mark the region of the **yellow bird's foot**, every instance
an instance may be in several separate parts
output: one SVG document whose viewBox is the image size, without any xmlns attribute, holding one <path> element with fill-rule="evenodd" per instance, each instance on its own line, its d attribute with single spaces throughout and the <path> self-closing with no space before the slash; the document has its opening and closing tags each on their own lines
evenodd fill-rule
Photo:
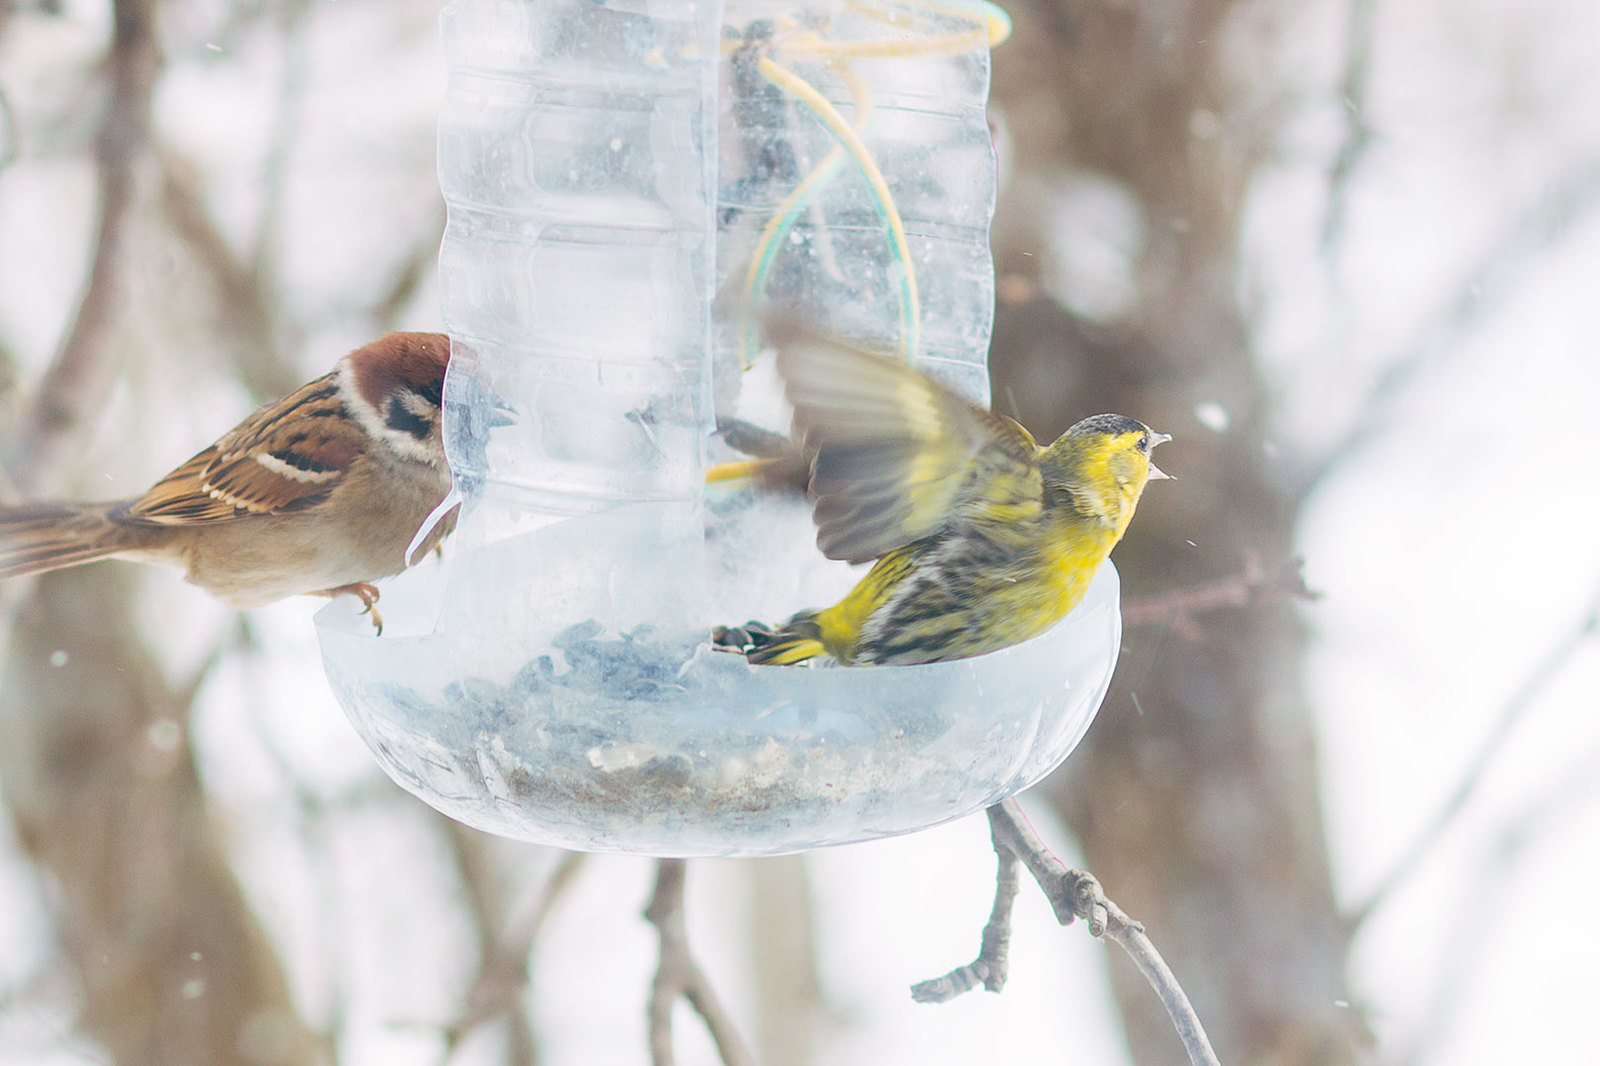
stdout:
<svg viewBox="0 0 1600 1066">
<path fill-rule="evenodd" d="M 381 636 L 383 629 L 383 620 L 376 606 L 379 599 L 379 591 L 374 585 L 364 582 L 357 582 L 333 588 L 319 591 L 313 594 L 332 598 L 345 594 L 355 595 L 364 604 L 362 614 L 369 614 L 377 635 Z"/>
<path fill-rule="evenodd" d="M 749 662 L 758 665 L 791 665 L 827 654 L 825 647 L 814 631 L 816 627 L 806 618 L 797 629 L 794 619 L 780 631 L 760 622 L 753 621 L 737 627 L 718 626 L 713 629 L 712 641 L 714 649 L 744 654 Z"/>
<path fill-rule="evenodd" d="M 747 654 L 770 643 L 775 635 L 771 627 L 757 621 L 751 621 L 742 626 L 715 626 L 712 632 L 712 645 L 715 650 L 743 654 Z"/>
</svg>

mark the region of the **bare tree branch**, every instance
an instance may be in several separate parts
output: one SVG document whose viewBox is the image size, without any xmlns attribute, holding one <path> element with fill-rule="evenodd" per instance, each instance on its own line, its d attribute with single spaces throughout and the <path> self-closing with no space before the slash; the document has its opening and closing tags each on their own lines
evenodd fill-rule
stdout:
<svg viewBox="0 0 1600 1066">
<path fill-rule="evenodd" d="M 14 354 L 8 346 L 0 341 L 0 425 L 14 424 L 21 401 L 19 394 L 19 368 Z M 17 487 L 4 463 L 0 461 L 0 505 L 14 502 L 18 496 Z M 9 605 L 4 597 L 0 597 L 0 610 Z M 0 454 L 3 454 L 4 444 L 3 434 L 0 434 Z"/>
<path fill-rule="evenodd" d="M 933 1003 L 946 1002 L 979 986 L 995 993 L 1002 991 L 1008 974 L 1012 908 L 1019 888 L 1020 861 L 1016 853 L 994 833 L 992 839 L 998 862 L 995 898 L 989 919 L 982 932 L 978 956 L 973 962 L 960 967 L 941 977 L 913 985 L 911 990 L 914 1001 Z"/>
<path fill-rule="evenodd" d="M 163 682 L 158 664 L 136 638 L 135 571 L 127 567 L 97 567 L 46 574 L 17 616 L 0 689 L 0 788 L 24 852 L 50 878 L 52 923 L 82 1003 L 75 1023 L 120 1063 L 313 1066 L 328 1060 L 296 1012 L 278 957 L 230 869 L 223 838 L 209 817 L 189 740 L 187 686 L 177 690 Z"/>
<path fill-rule="evenodd" d="M 1371 144 L 1372 131 L 1366 120 L 1366 107 L 1374 32 L 1376 0 L 1348 0 L 1348 16 L 1345 67 L 1340 94 L 1346 126 L 1345 137 L 1330 169 L 1327 204 L 1321 236 L 1322 249 L 1325 255 L 1335 247 L 1343 233 L 1350 179 Z"/>
<path fill-rule="evenodd" d="M 271 726 L 275 714 L 262 695 L 267 691 L 265 671 L 274 668 L 262 658 L 248 615 L 236 617 L 227 649 L 237 653 L 249 679 L 242 691 L 255 739 L 294 798 L 295 830 L 317 887 L 316 940 L 321 963 L 329 975 L 340 974 L 340 960 L 350 950 L 333 852 L 329 845 L 329 816 L 334 807 L 309 785 Z M 335 975 L 330 984 L 326 1023 L 317 1034 L 327 1066 L 336 1066 L 349 1015 L 347 992 Z M 388 779 L 374 772 L 373 777 L 388 785 Z"/>
<path fill-rule="evenodd" d="M 480 969 L 467 993 L 463 1013 L 445 1029 L 446 1061 L 455 1053 L 464 1039 L 478 1028 L 504 1016 L 508 1024 L 507 1066 L 532 1066 L 538 1059 L 533 1023 L 522 995 L 531 983 L 529 966 L 536 939 L 553 909 L 574 882 L 586 856 L 581 853 L 563 851 L 529 908 L 501 890 L 486 835 L 441 815 L 435 819 L 446 834 L 466 893 L 467 909 L 478 937 Z"/>
<path fill-rule="evenodd" d="M 1362 903 L 1351 910 L 1345 919 L 1351 931 L 1359 928 L 1415 871 L 1441 841 L 1444 831 L 1460 814 L 1479 787 L 1494 760 L 1504 749 L 1506 740 L 1549 685 L 1583 645 L 1600 630 L 1600 591 L 1596 592 L 1584 616 L 1533 668 L 1505 706 L 1453 791 L 1396 864 Z"/>
<path fill-rule="evenodd" d="M 1050 852 L 1026 820 L 1014 798 L 1008 798 L 988 810 L 994 847 L 999 858 L 997 895 L 978 960 L 947 975 L 913 987 L 913 997 L 923 1002 L 943 1002 L 982 983 L 994 992 L 1004 983 L 1011 908 L 1016 892 L 1017 864 L 1025 865 L 1045 894 L 1062 926 L 1082 918 L 1093 937 L 1108 936 L 1126 951 L 1164 1004 L 1194 1066 L 1218 1066 L 1218 1061 L 1201 1024 L 1180 985 L 1141 927 L 1105 896 L 1097 880 L 1087 871 L 1069 869 Z"/>
<path fill-rule="evenodd" d="M 428 274 L 428 268 L 437 261 L 446 220 L 444 206 L 441 202 L 435 215 L 433 223 L 425 229 L 401 263 L 390 286 L 369 313 L 375 324 L 383 330 L 392 329 L 399 316 L 411 302 Z"/>
<path fill-rule="evenodd" d="M 1422 328 L 1411 344 L 1389 361 L 1371 389 L 1356 418 L 1335 443 L 1308 467 L 1294 493 L 1298 506 L 1332 473 L 1371 442 L 1389 426 L 1395 407 L 1415 383 L 1442 358 L 1458 348 L 1476 326 L 1506 302 L 1523 272 L 1546 250 L 1566 236 L 1600 201 L 1600 155 L 1599 151 L 1560 182 L 1555 182 L 1493 242 L 1472 270 L 1468 272 L 1447 304 Z"/>
<path fill-rule="evenodd" d="M 655 889 L 643 915 L 659 931 L 660 957 L 648 1004 L 649 1040 L 653 1066 L 672 1066 L 675 1060 L 672 1037 L 672 1010 L 678 998 L 683 997 L 703 1019 L 725 1066 L 754 1066 L 754 1059 L 689 952 L 683 906 L 686 862 L 682 859 L 658 859 Z"/>
<path fill-rule="evenodd" d="M 1131 598 L 1121 606 L 1122 619 L 1126 626 L 1166 625 L 1190 639 L 1198 639 L 1200 632 L 1193 615 L 1228 606 L 1243 606 L 1270 597 L 1284 597 L 1313 601 L 1321 595 L 1307 587 L 1304 580 L 1302 559 L 1294 559 L 1274 573 L 1267 574 L 1258 556 L 1248 553 L 1242 573 L 1188 589 L 1150 596 Z"/>
<path fill-rule="evenodd" d="M 62 0 L 0 0 L 0 28 L 3 28 L 4 21 L 20 10 L 31 9 L 41 14 L 53 16 L 62 14 Z"/>
<path fill-rule="evenodd" d="M 1444 955 L 1433 968 L 1439 979 L 1405 1052 L 1390 1057 L 1395 1064 L 1418 1063 L 1437 1055 L 1429 1055 L 1452 1030 L 1452 1023 L 1487 960 L 1491 958 L 1490 934 L 1501 931 L 1497 924 L 1483 922 L 1483 899 L 1514 898 L 1513 880 L 1525 853 L 1554 829 L 1583 812 L 1600 788 L 1600 748 L 1594 748 L 1585 757 L 1574 760 L 1569 770 L 1549 783 L 1535 797 L 1504 819 L 1478 860 L 1476 871 L 1462 883 L 1470 888 L 1461 894 Z"/>
<path fill-rule="evenodd" d="M 263 181 L 265 193 L 257 223 L 250 270 L 255 289 L 273 295 L 276 283 L 275 247 L 272 240 L 278 231 L 291 154 L 295 140 L 303 126 L 303 113 L 307 76 L 309 43 L 305 31 L 306 15 L 310 7 L 308 0 L 289 0 L 278 9 L 278 27 L 284 48 L 282 73 L 279 82 L 278 106 L 270 138 Z"/>
<path fill-rule="evenodd" d="M 234 878 L 221 837 L 210 822 L 188 739 L 187 722 L 196 682 L 172 688 L 139 637 L 132 572 L 122 567 L 93 567 L 44 576 L 21 607 L 10 635 L 0 707 L 0 786 L 24 852 L 53 879 L 53 924 L 82 1002 L 76 1024 L 120 1062 L 308 1064 L 328 1061 L 296 1012 L 277 955 Z M 149 149 L 151 98 L 160 69 L 153 0 L 114 0 L 103 119 L 96 147 L 100 220 L 88 282 L 71 327 L 5 453 L 18 482 L 31 491 L 59 476 L 76 438 L 104 407 L 117 367 L 111 337 L 121 316 L 128 226 L 138 195 L 138 174 Z"/>
<path fill-rule="evenodd" d="M 15 115 L 8 95 L 0 87 L 0 171 L 15 161 L 17 156 Z"/>
<path fill-rule="evenodd" d="M 106 98 L 106 112 L 97 143 L 99 218 L 96 249 L 88 283 L 73 324 L 8 447 L 7 465 L 15 482 L 27 492 L 37 488 L 44 473 L 57 467 L 58 457 L 104 403 L 115 375 L 114 353 L 107 342 L 123 295 L 121 260 L 128 218 L 136 193 L 136 170 L 149 141 L 151 99 L 160 64 L 154 24 L 154 0 L 117 0 L 113 5 L 113 34 L 108 62 L 110 77 Z"/>
<path fill-rule="evenodd" d="M 1232 572 L 1247 547 L 1274 561 L 1291 555 L 1295 514 L 1280 472 L 1260 446 L 1274 400 L 1250 339 L 1254 325 L 1239 296 L 1246 204 L 1283 128 L 1282 88 L 1258 57 L 1274 54 L 1284 21 L 1236 0 L 1150 5 L 1101 0 L 1030 0 L 1008 7 L 1017 22 L 1013 40 L 994 52 L 992 108 L 1004 114 L 1013 169 L 995 218 L 995 269 L 1044 282 L 1060 299 L 1028 299 L 1025 285 L 997 306 L 990 367 L 1001 411 L 1011 390 L 1027 424 L 1047 437 L 1093 411 L 1132 411 L 1158 427 L 1185 423 L 1200 392 L 1230 413 L 1231 431 L 1188 438 L 1176 492 L 1155 490 L 1117 554 L 1129 598 L 1183 588 Z M 1083 844 L 1086 865 L 1114 884 L 1122 900 L 1163 930 L 1162 951 L 1181 971 L 1218 1051 L 1232 1060 L 1313 1066 L 1356 1061 L 1344 990 L 1347 949 L 1336 910 L 1318 802 L 1309 705 L 1297 664 L 1305 642 L 1295 610 L 1278 600 L 1247 610 L 1218 609 L 1204 619 L 1204 641 L 1178 641 L 1135 629 L 1102 715 L 1066 768 L 1039 789 Z M 1074 191 L 1066 175 L 1084 175 L 1127 197 L 1146 228 L 1126 260 L 1127 302 L 1108 318 L 1074 314 L 1071 235 L 1052 229 Z M 1114 958 L 1110 972 L 1132 1057 L 1152 1064 L 1176 1058 L 1171 1019 L 1133 968 Z M 1113 713 L 1132 704 L 1145 714 Z"/>
<path fill-rule="evenodd" d="M 285 395 L 300 384 L 299 375 L 291 368 L 281 348 L 274 323 L 275 309 L 257 283 L 257 276 L 241 262 L 204 203 L 194 169 L 170 150 L 160 153 L 162 175 L 161 206 L 169 226 L 194 257 L 211 288 L 216 308 L 214 333 L 220 346 L 228 352 L 233 369 L 252 395 L 259 399 Z"/>
</svg>

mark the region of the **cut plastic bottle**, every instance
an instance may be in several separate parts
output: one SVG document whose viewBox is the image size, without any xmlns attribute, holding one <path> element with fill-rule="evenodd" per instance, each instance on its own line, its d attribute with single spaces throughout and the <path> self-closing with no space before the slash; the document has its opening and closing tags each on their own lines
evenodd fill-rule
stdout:
<svg viewBox="0 0 1600 1066">
<path fill-rule="evenodd" d="M 1078 608 L 1044 636 L 997 653 L 957 662 L 877 668 L 755 667 L 708 644 L 712 625 L 783 617 L 835 601 L 860 574 L 820 556 L 804 500 L 749 485 L 706 486 L 710 466 L 741 456 L 718 429 L 736 423 L 786 433 L 786 413 L 761 333 L 762 308 L 781 307 L 823 330 L 910 360 L 983 403 L 994 285 L 987 238 L 996 176 L 985 116 L 989 46 L 1001 17 L 988 6 L 932 0 L 811 4 L 454 0 L 441 17 L 450 84 L 439 132 L 439 174 L 450 215 L 441 256 L 443 312 L 454 350 L 446 391 L 446 439 L 462 514 L 446 561 L 424 560 L 382 590 L 387 633 L 379 639 L 351 605 L 336 601 L 317 616 L 327 676 L 356 728 L 394 779 L 445 813 L 490 832 L 571 848 L 670 855 L 773 854 L 911 831 L 970 813 L 1037 782 L 1067 755 L 1085 732 L 1108 686 L 1121 635 L 1116 572 L 1107 564 Z"/>
</svg>

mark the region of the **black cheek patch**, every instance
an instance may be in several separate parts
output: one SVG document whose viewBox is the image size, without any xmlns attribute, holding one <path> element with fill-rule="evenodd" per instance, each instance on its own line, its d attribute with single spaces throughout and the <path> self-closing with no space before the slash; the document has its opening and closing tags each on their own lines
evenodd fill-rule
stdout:
<svg viewBox="0 0 1600 1066">
<path fill-rule="evenodd" d="M 410 435 L 419 441 L 426 440 L 432 433 L 433 422 L 410 411 L 404 402 L 404 393 L 391 396 L 387 406 L 385 422 L 390 429 Z"/>
<path fill-rule="evenodd" d="M 411 386 L 411 391 L 426 402 L 432 407 L 442 407 L 442 389 L 443 381 L 442 376 L 437 379 L 420 384 Z"/>
</svg>

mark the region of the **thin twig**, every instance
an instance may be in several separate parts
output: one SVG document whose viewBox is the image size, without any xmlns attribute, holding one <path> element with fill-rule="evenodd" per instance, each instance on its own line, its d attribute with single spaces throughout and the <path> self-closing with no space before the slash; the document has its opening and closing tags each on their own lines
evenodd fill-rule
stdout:
<svg viewBox="0 0 1600 1066">
<path fill-rule="evenodd" d="M 1500 925 L 1483 921 L 1483 899 L 1518 899 L 1515 879 L 1524 855 L 1565 823 L 1585 814 L 1585 805 L 1593 803 L 1600 786 L 1600 748 L 1592 749 L 1587 758 L 1574 759 L 1567 771 L 1503 821 L 1482 851 L 1475 870 L 1460 882 L 1468 888 L 1458 897 L 1443 956 L 1434 967 L 1435 986 L 1403 1052 L 1396 1048 L 1387 1061 L 1400 1066 L 1425 1062 L 1455 1028 L 1458 1014 L 1468 999 L 1467 993 L 1484 979 L 1485 963 L 1493 957 L 1490 940 L 1504 931 Z M 1429 900 L 1430 910 L 1438 911 L 1438 900 Z"/>
<path fill-rule="evenodd" d="M 1277 571 L 1269 574 L 1263 569 L 1258 556 L 1248 553 L 1242 573 L 1191 588 L 1150 596 L 1130 599 L 1120 608 L 1125 626 L 1164 624 L 1192 639 L 1199 637 L 1199 629 L 1193 620 L 1194 615 L 1226 606 L 1243 606 L 1266 598 L 1279 596 L 1310 601 L 1318 599 L 1320 595 L 1305 584 L 1302 559 L 1293 559 Z"/>
<path fill-rule="evenodd" d="M 275 297 L 276 270 L 274 238 L 281 230 L 280 221 L 286 192 L 290 158 L 295 142 L 304 128 L 304 112 L 308 78 L 310 42 L 306 31 L 309 0 L 291 0 L 279 7 L 277 28 L 283 47 L 283 65 L 278 87 L 277 107 L 269 137 L 262 183 L 264 193 L 255 227 L 254 244 L 250 267 L 255 289 Z"/>
<path fill-rule="evenodd" d="M 294 759 L 282 745 L 272 724 L 277 721 L 268 694 L 267 675 L 275 666 L 268 661 L 249 616 L 239 615 L 234 618 L 230 636 L 215 647 L 218 658 L 232 651 L 247 679 L 240 689 L 255 740 L 293 797 L 293 828 L 316 889 L 317 904 L 314 915 L 321 965 L 330 976 L 342 973 L 339 962 L 349 952 L 348 923 L 339 888 L 338 855 L 330 845 L 329 817 L 334 811 L 296 766 Z M 330 981 L 325 1023 L 313 1032 L 330 1064 L 338 1064 L 350 1017 L 348 989 L 337 977 Z"/>
<path fill-rule="evenodd" d="M 1505 706 L 1454 790 L 1390 872 L 1359 906 L 1350 911 L 1345 920 L 1350 931 L 1357 929 L 1409 878 L 1440 842 L 1444 831 L 1460 814 L 1480 786 L 1491 764 L 1504 748 L 1507 737 L 1536 703 L 1538 698 L 1587 640 L 1600 630 L 1600 591 L 1596 591 L 1582 619 L 1533 668 Z"/>
<path fill-rule="evenodd" d="M 975 960 L 941 977 L 913 985 L 911 990 L 914 1001 L 936 1003 L 946 1002 L 981 985 L 989 992 L 1000 993 L 1008 975 L 1012 907 L 1019 888 L 1020 861 L 1015 853 L 995 836 L 994 845 L 998 863 L 995 898 L 989 919 L 982 931 L 979 954 Z"/>
<path fill-rule="evenodd" d="M 235 373 L 257 400 L 287 394 L 300 383 L 300 377 L 283 353 L 274 324 L 274 311 L 252 272 L 241 260 L 206 205 L 193 166 L 169 149 L 158 154 L 162 173 L 161 206 L 170 228 L 186 245 L 214 293 L 219 348 L 229 353 Z"/>
<path fill-rule="evenodd" d="M 1350 179 L 1371 143 L 1372 131 L 1366 120 L 1366 106 L 1374 33 L 1376 0 L 1349 0 L 1345 68 L 1340 94 L 1346 126 L 1345 137 L 1331 167 L 1328 186 L 1328 197 L 1321 238 L 1323 254 L 1330 252 L 1342 236 L 1347 204 Z"/>
<path fill-rule="evenodd" d="M 578 852 L 561 852 L 555 867 L 540 887 L 534 903 L 521 914 L 508 914 L 508 907 L 491 886 L 492 874 L 484 848 L 487 839 L 479 832 L 440 816 L 452 847 L 470 913 L 478 932 L 480 968 L 466 997 L 462 1015 L 446 1028 L 444 1061 L 448 1062 L 466 1037 L 481 1026 L 507 1015 L 513 1038 L 510 1050 L 517 1062 L 534 1062 L 533 1026 L 522 998 L 530 983 L 529 964 L 538 935 L 555 906 L 573 884 L 586 856 Z"/>
<path fill-rule="evenodd" d="M 7 465 L 15 482 L 26 491 L 36 489 L 45 472 L 58 469 L 59 457 L 103 406 L 115 375 L 109 336 L 117 317 L 123 291 L 121 254 L 135 191 L 135 171 L 149 141 L 151 100 L 160 65 L 152 0 L 117 0 L 113 5 L 114 26 L 108 64 L 111 75 L 106 97 L 106 113 L 97 142 L 99 217 L 96 249 L 86 289 L 69 332 L 20 422 L 18 434 L 7 444 Z"/>
<path fill-rule="evenodd" d="M 689 952 L 683 906 L 686 861 L 682 859 L 659 859 L 654 891 L 643 916 L 659 930 L 660 958 L 648 1005 L 649 1041 L 653 1066 L 672 1066 L 674 1059 L 672 1036 L 672 1010 L 679 996 L 685 999 L 703 1019 L 725 1066 L 754 1066 L 754 1059 Z"/>
<path fill-rule="evenodd" d="M 4 169 L 16 160 L 18 155 L 15 114 L 7 94 L 0 87 L 0 170 Z"/>
<path fill-rule="evenodd" d="M 376 325 L 385 331 L 393 329 L 402 314 L 415 297 L 430 269 L 437 261 L 446 221 L 444 205 L 440 202 L 431 223 L 413 245 L 399 265 L 392 282 L 370 310 L 370 316 Z"/>
<path fill-rule="evenodd" d="M 1003 882 L 1008 875 L 1014 880 L 1017 860 L 1026 866 L 1049 900 L 1059 923 L 1066 926 L 1079 919 L 1084 920 L 1093 936 L 1108 936 L 1126 951 L 1163 1002 L 1194 1066 L 1218 1066 L 1218 1059 L 1185 993 L 1141 927 L 1105 896 L 1097 880 L 1087 871 L 1069 869 L 1045 847 L 1012 798 L 988 809 L 993 842 L 1000 859 L 1000 880 L 995 907 L 984 935 L 986 947 L 992 935 L 1000 941 L 1009 937 L 1009 911 L 1015 888 L 1008 892 Z M 963 968 L 945 977 L 914 987 L 931 992 L 946 980 L 958 985 Z M 972 967 L 995 965 L 981 954 Z M 999 953 L 1000 981 L 1004 981 L 1004 948 Z M 943 1001 L 930 995 L 922 1001 Z"/>
<path fill-rule="evenodd" d="M 151 727 L 186 720 L 191 710 L 176 701 L 189 686 L 174 686 L 138 639 L 133 568 L 105 567 L 99 572 L 69 571 L 42 579 L 14 635 L 3 694 L 0 784 L 20 842 L 51 881 L 50 908 L 63 953 L 82 1001 L 70 1022 L 75 1031 L 106 1049 L 107 1062 L 230 1062 L 242 1060 L 240 1034 L 264 1014 L 273 1018 L 272 1057 L 285 1065 L 330 1061 L 300 1018 L 277 952 L 235 877 L 214 818 L 205 805 L 189 730 Z M 184 988 L 191 980 L 205 992 L 201 1010 Z M 65 669 L 51 664 L 56 648 L 69 652 Z M 51 753 L 72 750 L 70 767 Z"/>
</svg>

